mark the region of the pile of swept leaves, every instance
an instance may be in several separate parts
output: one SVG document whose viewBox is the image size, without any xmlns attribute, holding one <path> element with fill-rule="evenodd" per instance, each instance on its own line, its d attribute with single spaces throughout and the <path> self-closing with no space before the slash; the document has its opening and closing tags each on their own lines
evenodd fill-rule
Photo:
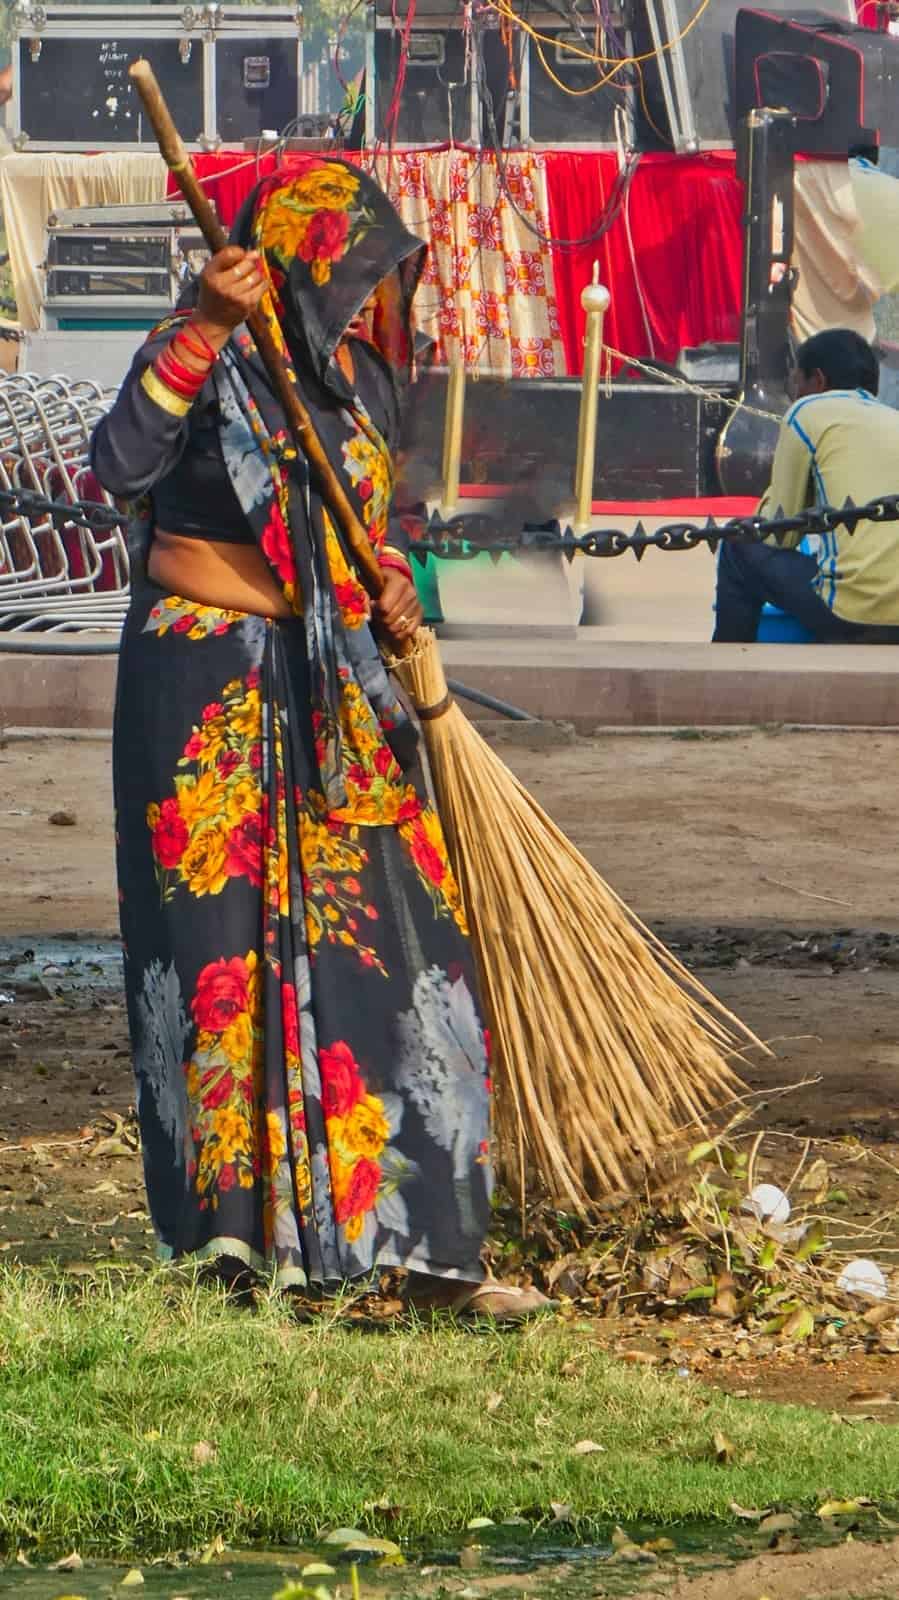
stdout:
<svg viewBox="0 0 899 1600">
<path fill-rule="evenodd" d="M 489 1252 L 493 1269 L 500 1276 L 532 1281 L 561 1301 L 571 1316 L 591 1314 L 618 1347 L 644 1332 L 664 1359 L 696 1367 L 704 1362 L 683 1354 L 685 1325 L 689 1323 L 689 1345 L 701 1345 L 715 1357 L 759 1355 L 778 1349 L 819 1348 L 823 1359 L 838 1359 L 850 1350 L 899 1354 L 899 1275 L 887 1265 L 885 1298 L 842 1292 L 837 1283 L 846 1261 L 863 1256 L 889 1260 L 897 1239 L 897 1214 L 889 1208 L 868 1224 L 851 1220 L 864 1201 L 835 1180 L 835 1169 L 868 1180 L 867 1161 L 876 1160 L 896 1180 L 899 1169 L 859 1144 L 827 1146 L 830 1162 L 806 1143 L 786 1174 L 785 1146 L 780 1136 L 759 1134 L 703 1141 L 674 1162 L 666 1178 L 639 1197 L 613 1196 L 589 1223 L 544 1203 L 534 1205 L 523 1219 L 510 1202 L 499 1204 Z M 749 1197 L 761 1180 L 783 1186 L 791 1212 L 784 1223 L 763 1219 Z M 630 1349 L 631 1359 L 641 1359 L 640 1349 Z"/>
</svg>

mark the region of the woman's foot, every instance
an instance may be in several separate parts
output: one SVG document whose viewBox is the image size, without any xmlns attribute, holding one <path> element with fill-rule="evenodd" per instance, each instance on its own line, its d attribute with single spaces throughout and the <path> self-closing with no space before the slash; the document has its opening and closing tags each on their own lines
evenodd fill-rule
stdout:
<svg viewBox="0 0 899 1600">
<path fill-rule="evenodd" d="M 476 1283 L 439 1278 L 424 1274 L 410 1274 L 407 1295 L 409 1304 L 419 1311 L 447 1310 L 459 1317 L 471 1318 L 484 1317 L 499 1322 L 518 1322 L 554 1308 L 556 1303 L 532 1286 L 524 1288 L 494 1279 Z"/>
</svg>

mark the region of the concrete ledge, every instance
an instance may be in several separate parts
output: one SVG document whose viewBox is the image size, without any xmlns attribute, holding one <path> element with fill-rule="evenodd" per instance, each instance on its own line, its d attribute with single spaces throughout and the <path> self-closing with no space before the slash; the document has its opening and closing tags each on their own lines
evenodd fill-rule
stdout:
<svg viewBox="0 0 899 1600">
<path fill-rule="evenodd" d="M 602 637 L 605 629 L 583 628 L 575 642 L 555 641 L 546 647 L 505 640 L 446 641 L 441 650 L 447 670 L 453 677 L 540 716 L 569 720 L 582 730 L 600 726 L 723 726 L 789 723 L 804 726 L 894 726 L 899 720 L 899 648 L 884 646 L 792 646 L 614 642 Z"/>
<path fill-rule="evenodd" d="M 0 726 L 20 726 L 62 729 L 109 729 L 112 724 L 117 663 L 117 656 L 46 656 L 17 654 L 13 651 L 0 651 Z"/>
<path fill-rule="evenodd" d="M 544 717 L 570 721 L 582 732 L 598 727 L 754 726 L 771 723 L 811 726 L 886 728 L 899 725 L 899 649 L 885 646 L 714 646 L 706 644 L 614 642 L 603 628 L 581 628 L 575 640 L 512 638 L 442 641 L 442 654 L 448 673 L 463 682 Z M 112 721 L 116 666 L 115 657 L 19 655 L 0 651 L 0 726 L 60 729 L 109 729 Z M 490 716 L 469 705 L 465 707 L 474 717 Z"/>
</svg>

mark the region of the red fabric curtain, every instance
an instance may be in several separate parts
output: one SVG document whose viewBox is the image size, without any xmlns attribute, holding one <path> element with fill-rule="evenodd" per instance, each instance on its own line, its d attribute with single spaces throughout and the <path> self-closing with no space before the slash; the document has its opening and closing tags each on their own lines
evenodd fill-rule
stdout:
<svg viewBox="0 0 899 1600">
<path fill-rule="evenodd" d="M 614 184 L 618 164 L 613 152 L 552 152 L 546 158 L 555 289 L 570 375 L 581 372 L 584 318 L 579 295 L 591 278 L 594 259 L 599 261 L 600 279 L 611 291 L 611 303 L 605 326 L 606 342 L 627 354 L 673 361 L 681 347 L 709 341 L 733 342 L 739 339 L 742 266 L 742 186 L 735 176 L 734 152 L 717 152 L 689 157 L 661 154 L 643 155 L 631 184 L 627 204 L 600 241 L 571 247 L 563 242 L 584 238 L 595 226 Z"/>
<path fill-rule="evenodd" d="M 859 25 L 873 31 L 886 31 L 889 22 L 889 18 L 887 10 L 880 0 L 855 0 L 856 18 Z"/>
<path fill-rule="evenodd" d="M 552 251 L 553 273 L 567 372 L 575 376 L 581 372 L 584 317 L 580 302 L 581 289 L 590 281 L 594 258 L 612 298 L 606 325 L 607 343 L 627 354 L 672 362 L 681 347 L 708 341 L 736 342 L 739 338 L 742 264 L 742 187 L 736 178 L 732 151 L 687 157 L 662 154 L 644 154 L 631 184 L 627 205 L 600 241 L 569 248 L 564 241 L 579 240 L 594 228 L 614 184 L 617 168 L 614 152 L 546 152 L 550 232 L 555 242 Z M 248 158 L 233 150 L 194 157 L 198 174 L 217 205 L 223 223 L 229 227 L 255 181 L 273 170 L 274 157 Z"/>
</svg>

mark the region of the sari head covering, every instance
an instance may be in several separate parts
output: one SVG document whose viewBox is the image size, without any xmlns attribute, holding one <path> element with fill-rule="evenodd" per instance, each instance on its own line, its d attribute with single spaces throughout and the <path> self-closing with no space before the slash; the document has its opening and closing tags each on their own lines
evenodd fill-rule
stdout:
<svg viewBox="0 0 899 1600">
<path fill-rule="evenodd" d="M 263 180 L 248 197 L 232 229 L 231 242 L 261 252 L 277 321 L 294 361 L 328 388 L 335 387 L 331 359 L 349 323 L 371 297 L 375 298 L 373 339 L 401 393 L 410 379 L 412 361 L 411 305 L 425 261 L 426 245 L 407 230 L 390 201 L 372 178 L 346 161 L 309 156 Z"/>
<path fill-rule="evenodd" d="M 426 246 L 407 231 L 390 202 L 372 179 L 345 161 L 307 157 L 262 181 L 249 197 L 234 226 L 231 241 L 261 252 L 270 288 L 262 306 L 320 438 L 377 555 L 387 538 L 403 397 L 412 369 L 411 302 L 423 268 Z M 237 330 L 213 372 L 220 408 L 222 452 L 239 502 L 286 600 L 304 617 L 322 798 L 328 813 L 352 811 L 354 796 L 348 774 L 358 771 L 352 740 L 367 737 L 359 723 L 358 706 L 387 729 L 396 760 L 404 770 L 415 757 L 415 733 L 391 686 L 368 625 L 368 598 L 353 570 L 352 557 L 290 433 L 284 413 L 246 328 Z M 349 323 L 374 295 L 373 356 L 357 361 L 357 381 L 352 384 L 332 357 Z"/>
</svg>

